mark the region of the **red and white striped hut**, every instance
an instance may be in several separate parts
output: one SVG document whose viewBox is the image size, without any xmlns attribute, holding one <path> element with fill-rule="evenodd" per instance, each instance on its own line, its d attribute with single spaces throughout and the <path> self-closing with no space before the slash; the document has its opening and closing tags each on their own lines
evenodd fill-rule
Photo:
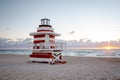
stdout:
<svg viewBox="0 0 120 80">
<path fill-rule="evenodd" d="M 29 35 L 34 37 L 33 45 L 32 54 L 30 54 L 30 57 L 29 62 L 34 62 L 32 61 L 41 62 L 50 62 L 48 63 L 52 64 L 56 62 L 64 63 L 66 62 L 62 60 L 62 56 L 63 46 L 65 49 L 65 44 L 61 43 L 57 43 L 55 42 L 55 38 L 56 36 L 60 36 L 60 34 L 54 32 L 54 30 L 50 24 L 50 20 L 46 18 L 42 19 L 41 20 L 41 25 L 39 25 L 38 29 L 37 27 L 37 32 L 29 33 L 31 34 Z"/>
</svg>

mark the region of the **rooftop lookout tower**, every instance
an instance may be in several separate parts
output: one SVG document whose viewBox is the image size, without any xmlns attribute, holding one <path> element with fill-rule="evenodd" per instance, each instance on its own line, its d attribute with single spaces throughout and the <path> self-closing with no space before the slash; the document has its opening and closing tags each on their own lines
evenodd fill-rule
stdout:
<svg viewBox="0 0 120 80">
<path fill-rule="evenodd" d="M 45 19 L 41 19 L 41 25 L 50 25 L 50 19 L 44 18 Z"/>
</svg>

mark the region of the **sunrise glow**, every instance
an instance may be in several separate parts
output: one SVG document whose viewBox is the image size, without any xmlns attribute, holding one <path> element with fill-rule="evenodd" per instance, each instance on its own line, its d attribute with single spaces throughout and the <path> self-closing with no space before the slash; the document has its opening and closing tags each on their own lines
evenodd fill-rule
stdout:
<svg viewBox="0 0 120 80">
<path fill-rule="evenodd" d="M 109 50 L 114 49 L 119 49 L 119 47 L 113 46 L 105 46 L 101 48 L 104 49 Z"/>
</svg>

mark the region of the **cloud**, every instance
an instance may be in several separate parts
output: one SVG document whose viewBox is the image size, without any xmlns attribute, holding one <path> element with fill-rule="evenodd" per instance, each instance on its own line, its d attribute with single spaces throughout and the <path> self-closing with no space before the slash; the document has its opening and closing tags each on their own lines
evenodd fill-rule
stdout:
<svg viewBox="0 0 120 80">
<path fill-rule="evenodd" d="M 74 31 L 70 31 L 72 32 L 69 32 L 69 34 L 74 34 Z"/>
<path fill-rule="evenodd" d="M 93 42 L 93 41 L 89 39 L 84 38 L 82 39 L 78 40 L 80 41 L 75 40 L 71 40 L 67 41 L 66 42 L 68 48 L 99 48 L 103 47 L 108 46 L 120 47 L 120 40 L 118 41 L 112 41 L 108 42 L 108 41 L 97 42 Z M 64 40 L 63 42 L 65 42 Z"/>
<path fill-rule="evenodd" d="M 120 40 L 116 41 L 111 41 L 107 42 L 109 41 L 98 42 L 94 42 L 89 39 L 85 38 L 80 39 L 79 41 L 75 40 L 68 40 L 70 41 L 64 40 L 59 40 L 61 39 L 58 40 L 57 38 L 56 42 L 61 42 L 66 43 L 67 48 L 98 48 L 103 47 L 109 45 L 117 47 L 120 47 Z M 28 50 L 29 46 L 29 43 L 32 43 L 33 38 L 19 38 L 15 41 L 11 40 L 13 39 L 0 38 L 0 48 L 27 48 Z"/>
<path fill-rule="evenodd" d="M 16 40 L 18 41 L 13 41 L 12 39 L 0 38 L 0 48 L 28 48 L 28 43 L 32 42 L 32 39 L 30 38 L 22 39 L 24 38 L 18 39 Z"/>
<path fill-rule="evenodd" d="M 11 29 L 7 27 L 6 30 L 9 31 Z"/>
</svg>

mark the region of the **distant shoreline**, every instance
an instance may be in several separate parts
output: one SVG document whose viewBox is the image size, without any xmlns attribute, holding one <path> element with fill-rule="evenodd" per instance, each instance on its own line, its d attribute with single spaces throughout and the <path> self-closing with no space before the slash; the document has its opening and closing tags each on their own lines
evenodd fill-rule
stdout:
<svg viewBox="0 0 120 80">
<path fill-rule="evenodd" d="M 106 50 L 108 49 L 100 48 L 68 48 L 66 49 L 64 50 Z M 26 48 L 0 48 L 0 50 L 30 50 L 32 49 Z M 114 49 L 109 49 L 112 50 L 119 50 L 120 48 L 116 48 Z"/>
<path fill-rule="evenodd" d="M 25 48 L 0 48 L 0 50 L 29 50 L 31 49 Z"/>
<path fill-rule="evenodd" d="M 115 50 L 117 49 L 115 49 L 112 51 L 113 50 L 109 51 L 104 50 L 106 51 L 103 50 L 102 52 L 102 49 L 93 49 L 95 50 L 87 49 L 89 50 L 85 49 L 78 49 L 80 50 L 76 49 L 78 50 L 64 50 L 63 52 L 63 56 L 67 56 L 80 57 L 84 57 L 88 58 L 86 57 L 99 58 L 120 58 L 120 54 L 119 53 L 120 49 Z M 24 55 L 28 55 L 32 53 L 32 50 L 28 49 L 0 49 L 0 54 L 15 54 Z"/>
</svg>

